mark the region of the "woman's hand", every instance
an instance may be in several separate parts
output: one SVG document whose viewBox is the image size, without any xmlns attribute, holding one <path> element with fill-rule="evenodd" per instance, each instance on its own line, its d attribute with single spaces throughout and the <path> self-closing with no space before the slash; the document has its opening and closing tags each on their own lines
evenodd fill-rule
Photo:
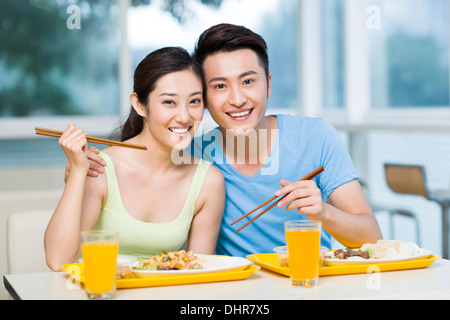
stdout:
<svg viewBox="0 0 450 320">
<path fill-rule="evenodd" d="M 279 208 L 287 204 L 286 210 L 291 210 L 296 209 L 300 213 L 307 215 L 309 220 L 320 220 L 323 212 L 323 204 L 320 190 L 313 180 L 307 180 L 292 182 L 292 183 L 282 179 L 279 184 L 283 187 L 274 194 L 280 196 L 287 194 L 278 204 Z"/>
<path fill-rule="evenodd" d="M 71 121 L 59 140 L 59 143 L 63 149 L 70 164 L 71 170 L 81 169 L 87 172 L 89 169 L 89 162 L 87 157 L 86 152 L 88 146 L 87 144 L 86 133 L 79 128 L 77 128 Z"/>
</svg>

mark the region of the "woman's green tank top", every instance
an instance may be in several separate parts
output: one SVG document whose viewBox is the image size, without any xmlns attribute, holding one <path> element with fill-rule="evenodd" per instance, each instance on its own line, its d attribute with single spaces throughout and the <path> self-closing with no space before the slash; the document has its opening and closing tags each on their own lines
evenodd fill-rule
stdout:
<svg viewBox="0 0 450 320">
<path fill-rule="evenodd" d="M 101 152 L 100 155 L 106 162 L 105 172 L 107 180 L 108 193 L 107 198 L 102 207 L 102 211 L 94 229 L 114 230 L 119 232 L 119 253 L 125 255 L 130 255 L 140 258 L 144 258 L 159 254 L 163 251 L 167 252 L 180 250 L 187 240 L 194 212 L 195 203 L 201 190 L 204 179 L 211 163 L 205 161 L 200 159 L 192 180 L 190 188 L 183 208 L 177 217 L 168 223 L 150 223 L 141 221 L 129 215 L 122 202 L 114 165 L 110 157 L 105 153 Z"/>
</svg>

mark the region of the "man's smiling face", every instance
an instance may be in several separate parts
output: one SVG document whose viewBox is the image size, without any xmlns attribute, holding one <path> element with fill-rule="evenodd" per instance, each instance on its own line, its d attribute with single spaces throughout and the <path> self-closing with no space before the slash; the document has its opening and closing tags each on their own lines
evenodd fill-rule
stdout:
<svg viewBox="0 0 450 320">
<path fill-rule="evenodd" d="M 229 52 L 219 52 L 209 56 L 204 60 L 203 67 L 205 73 L 206 93 L 206 104 L 211 115 L 218 125 L 223 129 L 231 129 L 237 133 L 240 132 L 245 133 L 253 129 L 257 129 L 266 112 L 268 98 L 270 95 L 270 74 L 267 76 L 263 67 L 260 65 L 257 54 L 251 49 L 241 49 Z"/>
</svg>

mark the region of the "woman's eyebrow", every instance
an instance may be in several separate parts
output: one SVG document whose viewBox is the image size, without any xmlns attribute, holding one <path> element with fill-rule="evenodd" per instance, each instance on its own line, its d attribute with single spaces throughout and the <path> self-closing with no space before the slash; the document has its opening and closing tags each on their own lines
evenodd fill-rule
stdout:
<svg viewBox="0 0 450 320">
<path fill-rule="evenodd" d="M 178 96 L 178 94 L 177 93 L 165 92 L 164 92 L 159 95 L 160 96 Z M 200 91 L 197 91 L 193 92 L 189 94 L 190 96 L 197 95 L 202 95 L 202 92 Z"/>
<path fill-rule="evenodd" d="M 177 94 L 175 93 L 168 92 L 164 92 L 159 95 L 160 96 L 177 96 Z"/>
</svg>

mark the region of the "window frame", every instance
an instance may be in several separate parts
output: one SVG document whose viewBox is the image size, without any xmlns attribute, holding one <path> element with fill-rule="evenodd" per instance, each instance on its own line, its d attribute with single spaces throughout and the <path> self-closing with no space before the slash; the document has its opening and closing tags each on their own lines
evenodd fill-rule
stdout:
<svg viewBox="0 0 450 320">
<path fill-rule="evenodd" d="M 324 109 L 322 101 L 322 85 L 321 76 L 322 72 L 321 47 L 320 35 L 321 17 L 321 1 L 298 0 L 299 4 L 298 20 L 299 20 L 298 44 L 301 54 L 299 66 L 299 73 L 301 80 L 299 84 L 299 90 L 302 108 L 300 112 L 303 116 L 321 117 L 325 118 L 339 130 L 351 131 L 384 130 L 450 132 L 450 105 L 443 108 L 427 106 L 410 108 L 392 109 L 371 109 L 370 64 L 367 39 L 363 34 L 367 31 L 360 26 L 365 24 L 366 17 L 361 15 L 367 5 L 359 0 L 343 0 L 344 18 L 346 22 L 344 27 L 345 79 L 345 90 L 344 107 L 340 109 Z"/>
</svg>

